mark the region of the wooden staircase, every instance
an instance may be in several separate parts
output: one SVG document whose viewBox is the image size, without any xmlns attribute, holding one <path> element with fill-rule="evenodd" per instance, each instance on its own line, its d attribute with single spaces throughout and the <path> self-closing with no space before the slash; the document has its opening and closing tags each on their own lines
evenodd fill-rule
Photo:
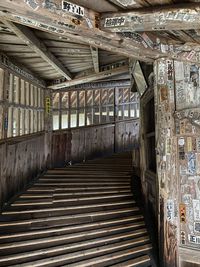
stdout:
<svg viewBox="0 0 200 267">
<path fill-rule="evenodd" d="M 50 266 L 87 267 L 91 266 L 95 267 L 114 266 L 121 267 L 142 266 L 140 267 L 154 266 L 151 259 L 152 246 L 145 225 L 144 219 L 133 197 L 131 190 L 131 158 L 129 153 L 125 153 L 102 159 L 90 161 L 86 163 L 73 165 L 65 168 L 53 169 L 48 171 L 42 176 L 12 203 L 5 208 L 0 217 L 0 266 Z"/>
</svg>

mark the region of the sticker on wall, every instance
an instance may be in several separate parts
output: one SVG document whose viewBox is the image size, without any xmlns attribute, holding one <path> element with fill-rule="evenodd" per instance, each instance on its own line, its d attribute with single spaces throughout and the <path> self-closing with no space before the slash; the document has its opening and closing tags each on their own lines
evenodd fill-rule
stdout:
<svg viewBox="0 0 200 267">
<path fill-rule="evenodd" d="M 75 4 L 71 3 L 67 1 L 62 1 L 62 9 L 69 12 L 70 13 L 80 16 L 82 16 L 83 18 L 84 14 L 84 8 Z"/>
<path fill-rule="evenodd" d="M 185 121 L 180 121 L 180 133 L 181 135 L 185 134 Z"/>
<path fill-rule="evenodd" d="M 168 90 L 167 86 L 164 85 L 160 87 L 160 101 L 162 102 L 167 100 L 168 98 Z"/>
<path fill-rule="evenodd" d="M 187 150 L 188 152 L 192 152 L 193 148 L 192 150 L 192 137 L 187 137 Z"/>
<path fill-rule="evenodd" d="M 196 221 L 200 220 L 200 200 L 198 199 L 193 199 L 193 208 L 194 220 Z"/>
<path fill-rule="evenodd" d="M 184 231 L 181 231 L 181 243 L 183 246 L 186 242 L 186 235 Z"/>
<path fill-rule="evenodd" d="M 173 221 L 174 219 L 175 208 L 174 207 L 174 201 L 170 199 L 168 199 L 167 202 L 167 208 L 166 206 L 167 210 L 167 220 L 169 221 Z"/>
<path fill-rule="evenodd" d="M 197 236 L 189 234 L 188 237 L 189 242 L 193 244 L 200 244 L 200 236 Z"/>
<path fill-rule="evenodd" d="M 105 21 L 104 27 L 118 27 L 123 26 L 125 25 L 126 17 L 116 17 L 112 18 L 106 18 Z"/>
<path fill-rule="evenodd" d="M 184 147 L 185 145 L 185 141 L 183 137 L 182 137 L 178 139 L 178 146 L 179 156 L 179 160 L 184 160 L 185 158 L 185 151 Z"/>
<path fill-rule="evenodd" d="M 200 234 L 200 222 L 194 222 L 194 230 L 195 232 L 199 232 Z"/>
<path fill-rule="evenodd" d="M 51 102 L 50 97 L 46 97 L 45 100 L 45 110 L 46 114 L 50 114 L 51 106 Z"/>
<path fill-rule="evenodd" d="M 187 154 L 188 164 L 188 173 L 191 175 L 195 175 L 196 173 L 196 157 L 195 153 L 191 153 L 193 152 Z"/>
<path fill-rule="evenodd" d="M 186 223 L 186 205 L 182 203 L 179 205 L 180 222 L 182 223 Z"/>
</svg>

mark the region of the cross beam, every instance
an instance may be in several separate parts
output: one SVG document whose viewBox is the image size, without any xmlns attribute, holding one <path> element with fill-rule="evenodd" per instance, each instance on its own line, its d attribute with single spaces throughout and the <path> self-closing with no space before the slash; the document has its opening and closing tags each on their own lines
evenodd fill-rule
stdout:
<svg viewBox="0 0 200 267">
<path fill-rule="evenodd" d="M 70 81 L 68 81 L 58 84 L 48 86 L 49 89 L 58 89 L 70 87 L 76 85 L 82 84 L 94 81 L 103 79 L 128 72 L 128 66 L 123 66 L 125 67 L 121 67 L 114 69 L 100 72 L 96 74 L 92 74 L 85 77 L 78 78 Z"/>
<path fill-rule="evenodd" d="M 106 31 L 115 32 L 138 32 L 151 31 L 174 30 L 180 30 L 199 29 L 200 17 L 200 4 L 195 4 L 189 5 L 185 4 L 180 6 L 170 7 L 163 7 L 151 9 L 144 9 L 136 11 L 111 13 L 107 13 L 102 15 L 101 20 L 101 29 Z"/>
<path fill-rule="evenodd" d="M 136 38 L 126 38 L 115 33 L 107 32 L 103 28 L 103 30 L 98 29 L 99 25 L 100 16 L 91 10 L 84 9 L 84 14 L 77 16 L 77 14 L 73 14 L 63 9 L 61 0 L 52 0 L 50 5 L 47 1 L 42 0 L 32 1 L 24 1 L 18 0 L 12 1 L 12 6 L 9 0 L 5 0 L 0 3 L 0 11 L 2 11 L 0 15 L 9 20 L 13 21 L 44 31 L 68 38 L 73 38 L 74 41 L 83 42 L 89 45 L 119 54 L 123 55 L 129 58 L 134 58 L 146 62 L 151 62 L 156 59 L 166 57 L 170 59 L 182 60 L 187 62 L 198 63 L 199 61 L 198 55 L 186 55 L 179 49 L 175 49 L 172 45 L 166 49 L 161 49 L 161 47 L 148 46 L 144 41 Z M 192 25 L 196 25 L 196 18 Z M 97 29 L 92 28 L 94 24 Z M 33 1 L 35 4 L 30 6 Z"/>
</svg>

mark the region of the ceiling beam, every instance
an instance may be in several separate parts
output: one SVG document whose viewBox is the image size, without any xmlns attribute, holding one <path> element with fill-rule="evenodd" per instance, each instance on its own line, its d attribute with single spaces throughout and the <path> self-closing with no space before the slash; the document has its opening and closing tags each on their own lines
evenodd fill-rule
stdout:
<svg viewBox="0 0 200 267">
<path fill-rule="evenodd" d="M 199 63 L 198 55 L 194 54 L 192 57 L 188 51 L 188 49 L 193 50 L 193 47 L 187 47 L 188 56 L 183 51 L 172 45 L 163 48 L 161 45 L 153 46 L 148 46 L 143 39 L 139 39 L 134 36 L 130 38 L 114 33 L 106 32 L 105 29 L 101 30 L 98 29 L 100 16 L 91 10 L 84 9 L 84 15 L 78 16 L 63 9 L 61 0 L 60 1 L 52 0 L 50 5 L 42 0 L 33 1 L 33 2 L 38 4 L 34 7 L 29 5 L 32 1 L 24 1 L 18 0 L 12 1 L 12 5 L 10 4 L 10 0 L 5 0 L 0 2 L 0 11 L 2 11 L 0 15 L 9 20 L 35 28 L 67 38 L 72 38 L 76 41 L 80 42 L 84 42 L 89 45 L 119 54 L 123 55 L 129 58 L 134 58 L 146 62 L 151 62 L 156 59 L 166 57 L 170 59 L 182 60 L 186 62 Z M 192 29 L 194 25 L 199 27 L 199 18 L 195 17 L 195 21 L 192 22 Z M 199 13 L 197 7 L 192 11 Z M 190 20 L 183 24 L 187 24 L 191 25 Z M 95 25 L 96 29 L 92 28 L 91 25 Z M 182 23 L 178 23 L 179 26 Z M 152 13 L 150 13 L 151 17 Z"/>
<path fill-rule="evenodd" d="M 114 76 L 120 74 L 127 73 L 128 71 L 128 66 L 123 66 L 125 67 L 120 67 L 115 69 L 104 71 L 97 73 L 89 75 L 85 77 L 78 78 L 70 81 L 68 81 L 58 84 L 48 86 L 47 88 L 52 89 L 58 89 L 65 88 L 73 86 L 90 82 L 103 79 L 105 78 Z"/>
<path fill-rule="evenodd" d="M 94 65 L 94 69 L 95 73 L 98 73 L 99 71 L 99 53 L 98 48 L 90 46 L 91 53 L 92 57 L 93 65 Z"/>
<path fill-rule="evenodd" d="M 72 76 L 71 74 L 55 56 L 49 50 L 42 41 L 38 39 L 34 33 L 30 29 L 25 26 L 21 25 L 2 19 L 2 22 L 14 32 L 26 45 L 44 60 L 56 70 L 57 72 L 68 80 L 72 80 Z"/>
<path fill-rule="evenodd" d="M 128 12 L 116 12 L 106 13 L 102 15 L 101 20 L 101 29 L 112 32 L 138 32 L 151 31 L 174 30 L 180 30 L 199 29 L 200 17 L 200 5 L 190 4 L 190 6 L 186 5 L 177 6 L 171 7 L 163 7 L 151 9 L 145 8 L 147 9 L 136 10 Z"/>
</svg>

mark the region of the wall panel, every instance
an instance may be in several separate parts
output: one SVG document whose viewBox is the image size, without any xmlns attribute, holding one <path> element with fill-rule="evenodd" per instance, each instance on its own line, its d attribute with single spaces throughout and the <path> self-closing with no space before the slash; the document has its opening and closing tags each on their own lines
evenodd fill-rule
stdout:
<svg viewBox="0 0 200 267">
<path fill-rule="evenodd" d="M 7 201 L 26 186 L 30 181 L 40 173 L 46 169 L 47 165 L 48 151 L 45 152 L 44 146 L 45 144 L 45 134 L 44 133 L 29 137 L 26 140 L 22 138 L 14 140 L 10 139 L 5 142 L 0 143 L 0 180 L 0 206 Z"/>
</svg>

